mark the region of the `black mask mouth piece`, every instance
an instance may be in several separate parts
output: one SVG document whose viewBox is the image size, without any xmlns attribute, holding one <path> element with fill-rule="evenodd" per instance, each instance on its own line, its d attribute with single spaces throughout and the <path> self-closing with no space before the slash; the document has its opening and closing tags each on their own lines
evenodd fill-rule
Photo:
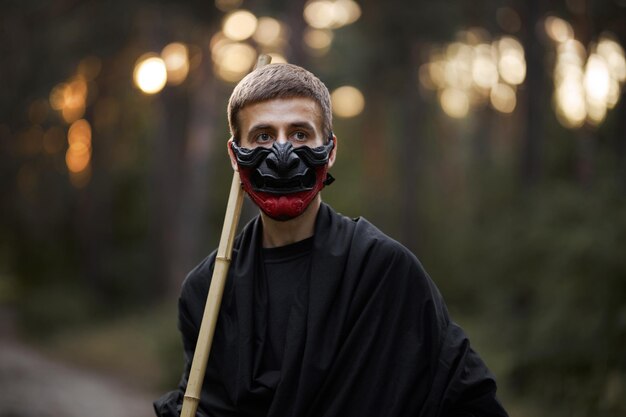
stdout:
<svg viewBox="0 0 626 417">
<path fill-rule="evenodd" d="M 240 169 L 245 172 L 254 191 L 273 194 L 287 194 L 313 190 L 317 185 L 319 168 L 327 164 L 332 150 L 335 144 L 331 133 L 328 144 L 313 148 L 306 146 L 295 147 L 289 142 L 280 143 L 276 142 L 270 147 L 245 148 L 237 146 L 233 141 L 231 146 Z M 323 181 L 324 185 L 328 185 L 334 180 L 329 173 Z"/>
</svg>

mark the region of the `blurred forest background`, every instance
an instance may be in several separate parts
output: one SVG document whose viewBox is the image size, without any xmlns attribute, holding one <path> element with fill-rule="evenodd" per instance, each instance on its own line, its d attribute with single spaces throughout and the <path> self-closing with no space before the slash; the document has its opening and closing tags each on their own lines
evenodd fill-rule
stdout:
<svg viewBox="0 0 626 417">
<path fill-rule="evenodd" d="M 512 416 L 626 416 L 626 106 L 622 91 L 626 75 L 626 0 L 381 1 L 369 0 L 192 0 L 186 1 L 4 0 L 0 8 L 0 391 L 24 398 L 30 387 L 20 385 L 14 359 L 7 359 L 8 345 L 32 353 L 35 373 L 44 358 L 112 379 L 147 395 L 144 412 L 107 411 L 103 404 L 81 415 L 151 415 L 148 400 L 176 386 L 182 367 L 182 349 L 176 326 L 176 303 L 179 287 L 187 272 L 217 245 L 231 176 L 226 150 L 226 102 L 235 83 L 248 72 L 261 51 L 316 72 L 332 92 L 339 152 L 333 174 L 338 180 L 324 192 L 324 199 L 347 216 L 364 216 L 415 252 L 443 293 L 453 318 L 467 330 L 474 345 L 499 379 L 499 395 Z M 47 415 L 72 416 L 58 410 L 63 398 L 54 393 L 52 372 L 39 379 L 39 387 L 26 403 L 43 402 Z M 4 399 L 0 417 L 29 415 Z M 256 213 L 248 203 L 244 218 Z M 87 401 L 75 395 L 68 402 Z"/>
</svg>

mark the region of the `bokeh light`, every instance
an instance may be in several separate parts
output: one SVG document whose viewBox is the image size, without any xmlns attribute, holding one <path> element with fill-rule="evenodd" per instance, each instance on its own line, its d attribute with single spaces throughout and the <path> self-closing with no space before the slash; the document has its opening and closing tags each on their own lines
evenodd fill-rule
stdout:
<svg viewBox="0 0 626 417">
<path fill-rule="evenodd" d="M 74 122 L 70 127 L 68 131 L 68 142 L 69 146 L 67 150 L 65 159 L 67 167 L 70 172 L 75 174 L 84 171 L 89 165 L 91 157 L 91 127 L 88 121 L 84 119 L 81 119 Z"/>
<path fill-rule="evenodd" d="M 179 85 L 185 80 L 189 72 L 189 59 L 188 48 L 182 43 L 175 42 L 169 44 L 162 49 L 161 56 L 166 67 L 167 77 L 167 83 L 174 85 Z"/>
<path fill-rule="evenodd" d="M 611 77 L 620 83 L 624 83 L 626 80 L 626 62 L 624 54 L 624 50 L 621 45 L 614 40 L 612 35 L 605 33 L 600 39 L 597 46 L 596 52 L 605 59 L 609 67 L 611 73 Z"/>
<path fill-rule="evenodd" d="M 312 29 L 310 28 L 304 31 L 304 41 L 308 48 L 309 48 L 313 51 L 315 55 L 319 56 L 324 54 L 328 52 L 332 43 L 334 35 L 332 31 L 327 29 Z"/>
<path fill-rule="evenodd" d="M 523 48 L 519 41 L 512 37 L 502 37 L 497 43 L 498 53 L 498 70 L 501 77 L 505 82 L 511 85 L 518 85 L 523 82 L 526 76 L 526 65 Z"/>
<path fill-rule="evenodd" d="M 255 31 L 252 38 L 259 44 L 266 47 L 276 47 L 284 43 L 284 29 L 282 23 L 275 19 L 270 17 L 260 17 Z"/>
<path fill-rule="evenodd" d="M 496 85 L 498 80 L 498 69 L 492 55 L 490 46 L 486 44 L 481 44 L 475 47 L 474 56 L 472 64 L 472 80 L 477 86 L 483 89 L 489 89 Z"/>
<path fill-rule="evenodd" d="M 83 145 L 91 146 L 91 127 L 88 121 L 84 119 L 81 119 L 74 122 L 70 127 L 68 131 L 68 144 L 71 145 L 78 143 L 85 144 Z"/>
<path fill-rule="evenodd" d="M 319 29 L 336 29 L 356 22 L 361 17 L 361 9 L 359 5 L 352 0 L 337 0 L 333 1 L 327 0 L 314 0 L 308 2 L 305 6 L 303 14 L 306 21 L 311 27 Z"/>
<path fill-rule="evenodd" d="M 545 30 L 549 37 L 555 42 L 562 43 L 572 39 L 574 34 L 572 26 L 566 21 L 560 18 L 553 16 L 548 16 L 544 22 Z"/>
<path fill-rule="evenodd" d="M 552 39 L 557 42 L 555 67 L 553 73 L 555 87 L 553 101 L 557 118 L 562 125 L 568 128 L 579 128 L 586 123 L 592 126 L 597 126 L 603 122 L 606 117 L 608 110 L 613 108 L 617 103 L 621 94 L 621 88 L 626 78 L 626 62 L 623 49 L 610 33 L 603 33 L 597 43 L 592 43 L 588 50 L 578 41 L 573 38 L 573 33 L 568 32 L 572 25 L 567 22 L 557 18 L 547 18 L 546 23 L 546 30 Z M 556 32 L 555 26 L 568 36 L 552 36 L 550 30 Z"/>
<path fill-rule="evenodd" d="M 88 90 L 87 83 L 84 78 L 80 76 L 76 76 L 65 83 L 60 83 L 53 88 L 50 94 L 49 100 L 51 108 L 55 110 L 60 111 L 63 118 L 68 124 L 80 118 L 84 115 Z"/>
<path fill-rule="evenodd" d="M 455 118 L 463 118 L 468 114 L 470 105 L 468 96 L 466 92 L 462 90 L 454 88 L 446 88 L 440 93 L 439 97 L 440 103 L 443 110 L 448 116 Z"/>
<path fill-rule="evenodd" d="M 257 53 L 253 47 L 245 43 L 233 43 L 217 41 L 212 51 L 215 71 L 218 76 L 225 81 L 233 83 L 238 81 L 245 76 L 252 67 L 256 59 Z"/>
<path fill-rule="evenodd" d="M 66 163 L 69 171 L 74 172 L 79 172 L 85 169 L 89 163 L 89 150 L 83 143 L 77 143 L 70 146 L 67 151 L 66 156 Z"/>
<path fill-rule="evenodd" d="M 255 33 L 257 26 L 257 17 L 249 11 L 245 10 L 237 10 L 232 12 L 225 17 L 223 22 L 222 31 L 226 37 L 234 41 L 241 41 L 250 38 Z"/>
<path fill-rule="evenodd" d="M 147 94 L 154 94 L 160 92 L 164 87 L 167 81 L 167 70 L 164 60 L 154 54 L 145 54 L 137 60 L 135 67 L 133 76 L 136 86 L 143 92 Z"/>
<path fill-rule="evenodd" d="M 60 111 L 64 108 L 64 92 L 66 87 L 66 83 L 62 83 L 55 86 L 52 90 L 50 94 L 49 99 L 50 105 L 52 109 Z"/>
<path fill-rule="evenodd" d="M 326 0 L 319 1 L 314 1 L 310 2 L 305 6 L 304 13 L 304 17 L 307 23 L 314 28 L 320 28 L 320 29 L 332 27 L 334 18 L 333 2 Z"/>
<path fill-rule="evenodd" d="M 441 107 L 448 116 L 455 118 L 462 118 L 468 115 L 472 107 L 482 105 L 489 100 L 494 109 L 502 113 L 512 113 L 517 106 L 516 86 L 522 84 L 526 77 L 526 63 L 524 50 L 519 40 L 513 36 L 506 36 L 490 41 L 491 35 L 482 28 L 472 28 L 458 33 L 456 41 L 440 47 L 434 47 L 431 51 L 429 61 L 420 66 L 417 74 L 420 85 L 424 88 L 423 92 L 436 91 Z"/>
<path fill-rule="evenodd" d="M 365 100 L 363 94 L 356 87 L 350 86 L 343 86 L 336 89 L 331 93 L 331 97 L 333 112 L 335 115 L 341 118 L 349 118 L 357 116 L 363 111 L 365 104 Z"/>
<path fill-rule="evenodd" d="M 472 48 L 459 42 L 456 42 L 449 45 L 446 49 L 446 61 L 444 61 L 443 72 L 445 83 L 450 86 L 461 89 L 465 89 L 470 87 L 472 82 L 472 73 L 473 69 L 472 56 Z"/>
<path fill-rule="evenodd" d="M 499 83 L 493 87 L 490 92 L 490 102 L 493 107 L 497 110 L 502 113 L 512 113 L 516 106 L 516 93 L 514 89 L 509 85 L 503 83 Z"/>
<path fill-rule="evenodd" d="M 610 85 L 610 75 L 608 66 L 604 58 L 597 54 L 591 54 L 587 60 L 583 82 L 587 99 L 591 103 L 595 105 L 604 105 L 606 102 L 608 97 Z"/>
</svg>

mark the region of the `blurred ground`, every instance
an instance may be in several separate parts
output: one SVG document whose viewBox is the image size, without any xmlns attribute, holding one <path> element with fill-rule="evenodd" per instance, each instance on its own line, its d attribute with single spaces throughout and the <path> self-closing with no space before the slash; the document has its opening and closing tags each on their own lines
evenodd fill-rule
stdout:
<svg viewBox="0 0 626 417">
<path fill-rule="evenodd" d="M 4 338 L 0 340 L 0 417 L 131 417 L 141 417 L 153 415 L 151 404 L 156 395 L 133 388 L 118 380 L 49 359 L 33 349 L 15 341 L 9 341 Z"/>
</svg>

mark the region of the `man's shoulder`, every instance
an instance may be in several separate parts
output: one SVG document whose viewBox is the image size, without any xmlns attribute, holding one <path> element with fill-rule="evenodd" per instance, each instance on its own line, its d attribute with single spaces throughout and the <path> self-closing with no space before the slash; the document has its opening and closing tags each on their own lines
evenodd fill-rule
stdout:
<svg viewBox="0 0 626 417">
<path fill-rule="evenodd" d="M 348 217 L 335 211 L 328 206 L 330 215 L 329 229 L 333 230 L 329 234 L 324 236 L 328 241 L 321 242 L 321 246 L 333 254 L 345 254 L 346 263 L 376 270 L 387 269 L 398 271 L 402 270 L 407 272 L 412 271 L 422 273 L 423 269 L 416 256 L 406 247 L 382 231 L 365 217 Z"/>
<path fill-rule="evenodd" d="M 383 232 L 375 225 L 362 216 L 354 219 L 356 223 L 355 237 L 364 247 L 367 251 L 374 251 L 378 254 L 382 255 L 386 258 L 391 257 L 412 262 L 419 262 L 414 254 L 402 244 Z"/>
</svg>

